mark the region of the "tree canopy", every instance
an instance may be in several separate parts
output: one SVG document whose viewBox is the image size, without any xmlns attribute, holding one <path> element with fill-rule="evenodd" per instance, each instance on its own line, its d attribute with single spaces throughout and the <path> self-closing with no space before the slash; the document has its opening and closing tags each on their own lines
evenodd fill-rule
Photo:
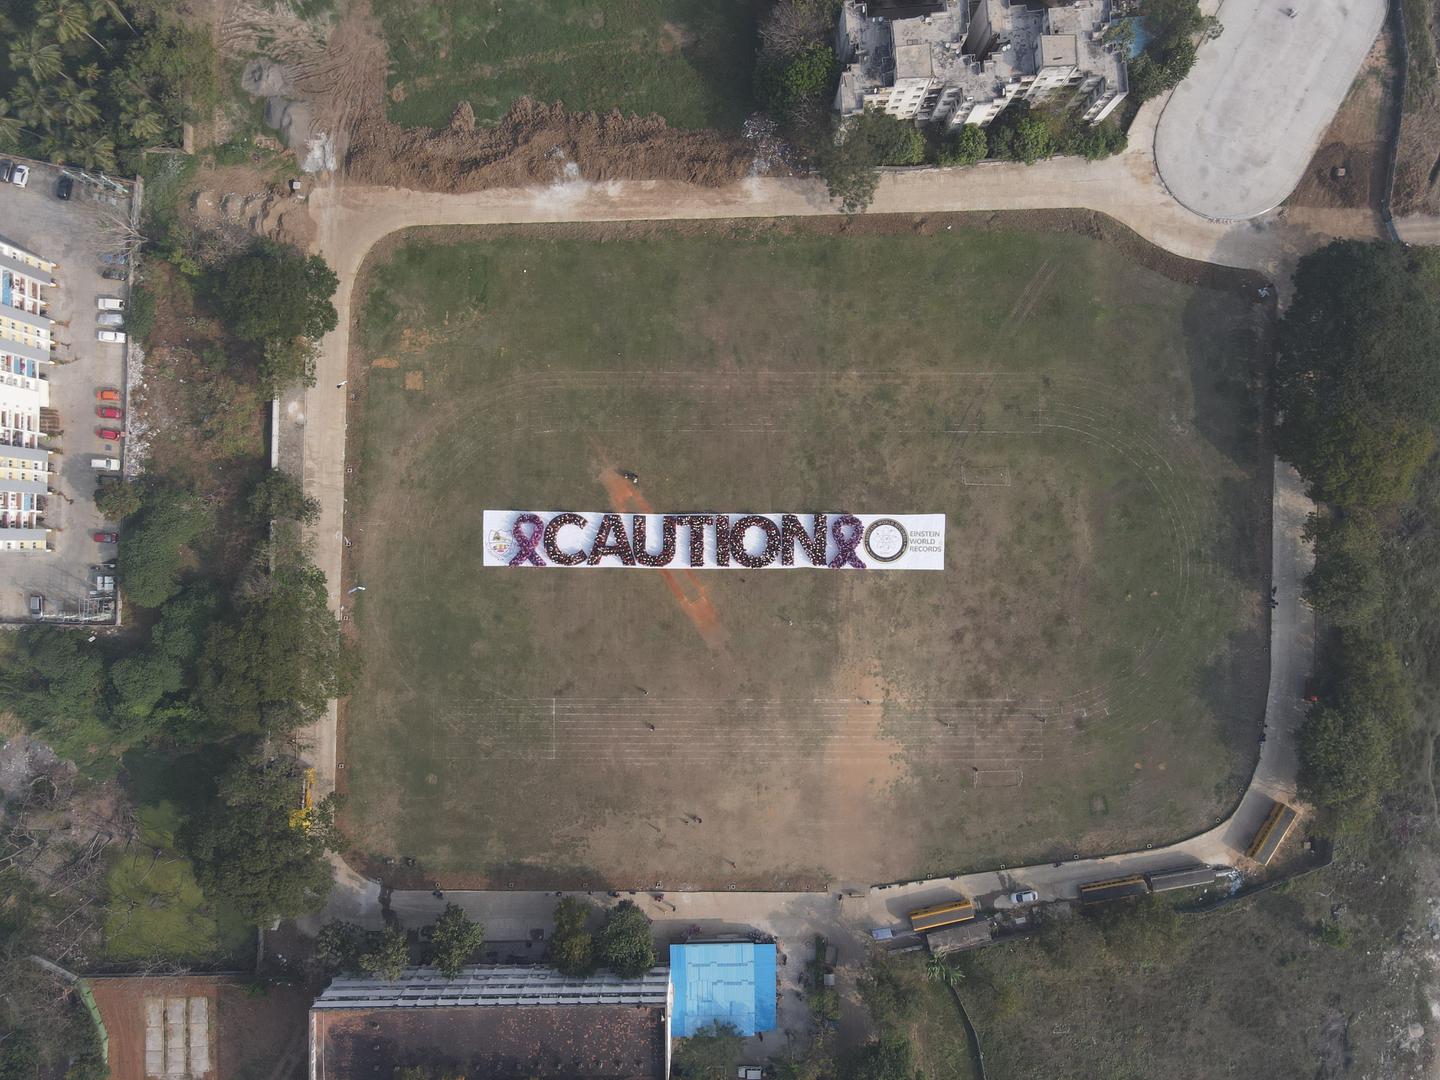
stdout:
<svg viewBox="0 0 1440 1080">
<path fill-rule="evenodd" d="M 624 900 L 610 910 L 597 942 L 599 957 L 602 963 L 623 978 L 639 978 L 656 965 L 656 953 L 649 919 L 632 901 Z"/>
<path fill-rule="evenodd" d="M 263 359 L 261 376 L 273 390 L 293 379 L 313 384 L 313 343 L 337 325 L 337 314 L 332 303 L 339 279 L 320 255 L 304 255 L 293 247 L 264 240 L 250 250 L 228 262 L 213 278 L 211 293 L 212 304 L 238 339 L 259 347 Z"/>
<path fill-rule="evenodd" d="M 594 908 L 579 898 L 566 896 L 557 902 L 554 913 L 555 929 L 550 940 L 549 957 L 556 968 L 567 975 L 580 976 L 591 972 L 595 965 L 595 947 L 594 936 L 587 927 Z"/>
<path fill-rule="evenodd" d="M 737 1028 L 728 1023 L 714 1021 L 690 1036 L 679 1041 L 675 1054 L 676 1070 L 688 1079 L 700 1080 L 730 1080 L 734 1075 L 736 1064 L 740 1057 L 744 1041 Z"/>
<path fill-rule="evenodd" d="M 480 948 L 484 940 L 484 926 L 470 920 L 464 909 L 452 903 L 447 905 L 434 925 L 431 940 L 432 957 L 434 965 L 448 978 L 454 978 L 461 970 L 470 956 Z"/>
<path fill-rule="evenodd" d="M 294 761 L 243 759 L 220 778 L 216 797 L 181 829 L 179 840 L 194 864 L 198 882 L 210 897 L 223 900 L 244 917 L 260 924 L 276 918 L 292 918 L 318 909 L 328 896 L 333 874 L 324 854 L 336 837 L 334 828 L 335 796 L 320 800 L 307 824 L 292 823 L 292 813 L 302 804 L 303 772 Z"/>
<path fill-rule="evenodd" d="M 868 207 L 878 186 L 877 166 L 919 165 L 925 160 L 926 146 L 924 137 L 914 124 L 874 109 L 868 109 L 844 122 L 837 138 L 821 149 L 817 156 L 817 167 L 831 198 L 839 201 L 845 213 L 858 213 Z"/>
<path fill-rule="evenodd" d="M 142 509 L 121 535 L 117 560 L 117 576 L 129 600 L 143 607 L 158 607 L 178 592 L 183 548 L 196 539 L 211 522 L 210 514 L 197 499 L 173 491 L 157 490 L 147 496 Z"/>
<path fill-rule="evenodd" d="M 1300 260 L 1295 276 L 1296 295 L 1281 324 L 1276 373 L 1279 452 L 1298 467 L 1316 497 L 1343 507 L 1381 508 L 1409 496 L 1415 474 L 1434 448 L 1434 428 L 1440 420 L 1440 296 L 1433 284 L 1440 255 L 1378 242 L 1336 241 Z"/>
</svg>

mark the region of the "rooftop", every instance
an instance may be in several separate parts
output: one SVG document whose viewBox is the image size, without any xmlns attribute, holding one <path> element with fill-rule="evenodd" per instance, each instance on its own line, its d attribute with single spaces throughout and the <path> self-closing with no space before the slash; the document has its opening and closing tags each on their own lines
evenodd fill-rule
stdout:
<svg viewBox="0 0 1440 1080">
<path fill-rule="evenodd" d="M 509 965 L 477 965 L 464 968 L 454 979 L 445 978 L 433 967 L 408 968 L 397 981 L 346 976 L 333 979 L 315 1003 L 316 1010 L 369 1009 L 386 1007 L 620 1005 L 664 1006 L 668 999 L 668 971 L 660 966 L 638 979 L 626 980 L 605 971 L 586 977 L 569 977 L 549 967 Z"/>
<path fill-rule="evenodd" d="M 686 1037 L 715 1022 L 732 1024 L 745 1037 L 774 1029 L 776 1024 L 776 948 L 773 943 L 722 942 L 677 944 L 670 947 L 671 975 L 674 991 L 674 1035 Z"/>
<path fill-rule="evenodd" d="M 311 1073 L 332 1080 L 392 1080 L 398 1068 L 424 1064 L 470 1078 L 603 1078 L 607 1080 L 650 1080 L 664 1076 L 667 1049 L 664 1007 L 606 1005 L 555 1007 L 516 1005 L 490 1008 L 455 1006 L 423 1008 L 317 1009 L 312 1013 Z"/>
</svg>

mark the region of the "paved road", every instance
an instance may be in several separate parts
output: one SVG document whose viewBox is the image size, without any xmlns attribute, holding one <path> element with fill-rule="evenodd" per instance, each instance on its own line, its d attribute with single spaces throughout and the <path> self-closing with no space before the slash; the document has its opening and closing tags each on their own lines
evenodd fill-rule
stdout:
<svg viewBox="0 0 1440 1080">
<path fill-rule="evenodd" d="M 1219 220 L 1255 218 L 1281 204 L 1296 187 L 1378 33 L 1386 15 L 1386 0 L 1226 0 L 1215 13 L 1225 29 L 1218 40 L 1202 44 L 1193 70 L 1169 98 L 1159 122 L 1154 145 L 1158 171 L 1177 201 L 1195 212 Z"/>
</svg>

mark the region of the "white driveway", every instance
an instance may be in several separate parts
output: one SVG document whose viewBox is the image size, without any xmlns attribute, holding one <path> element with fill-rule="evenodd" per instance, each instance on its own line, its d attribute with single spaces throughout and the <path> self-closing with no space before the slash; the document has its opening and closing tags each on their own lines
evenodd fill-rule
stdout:
<svg viewBox="0 0 1440 1080">
<path fill-rule="evenodd" d="M 1251 219 L 1276 207 L 1293 191 L 1351 85 L 1382 24 L 1387 6 L 1383 0 L 1224 0 L 1216 14 L 1225 30 L 1218 40 L 1202 44 L 1192 74 L 1172 93 L 1157 127 L 1154 149 L 1158 171 L 1176 200 L 1199 215 L 1221 220 Z"/>
</svg>

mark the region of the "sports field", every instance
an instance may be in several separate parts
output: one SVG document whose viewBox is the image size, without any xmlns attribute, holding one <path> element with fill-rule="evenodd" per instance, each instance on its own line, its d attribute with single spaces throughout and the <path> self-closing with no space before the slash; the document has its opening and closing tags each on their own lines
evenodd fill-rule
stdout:
<svg viewBox="0 0 1440 1080">
<path fill-rule="evenodd" d="M 835 879 L 867 882 L 1172 839 L 1227 811 L 1253 761 L 1266 683 L 1264 596 L 1268 589 L 1268 462 L 1255 427 L 1260 398 L 1255 315 L 1247 299 L 1177 284 L 1080 235 L 884 227 L 871 220 L 867 235 L 830 235 L 787 224 L 413 232 L 374 255 L 361 296 L 354 375 L 363 397 L 350 425 L 349 516 L 351 599 L 365 673 L 348 706 L 342 757 L 356 851 L 450 884 L 801 887 Z M 946 513 L 945 570 L 938 572 L 528 570 L 482 567 L 484 509 L 633 510 L 662 512 Z"/>
</svg>

